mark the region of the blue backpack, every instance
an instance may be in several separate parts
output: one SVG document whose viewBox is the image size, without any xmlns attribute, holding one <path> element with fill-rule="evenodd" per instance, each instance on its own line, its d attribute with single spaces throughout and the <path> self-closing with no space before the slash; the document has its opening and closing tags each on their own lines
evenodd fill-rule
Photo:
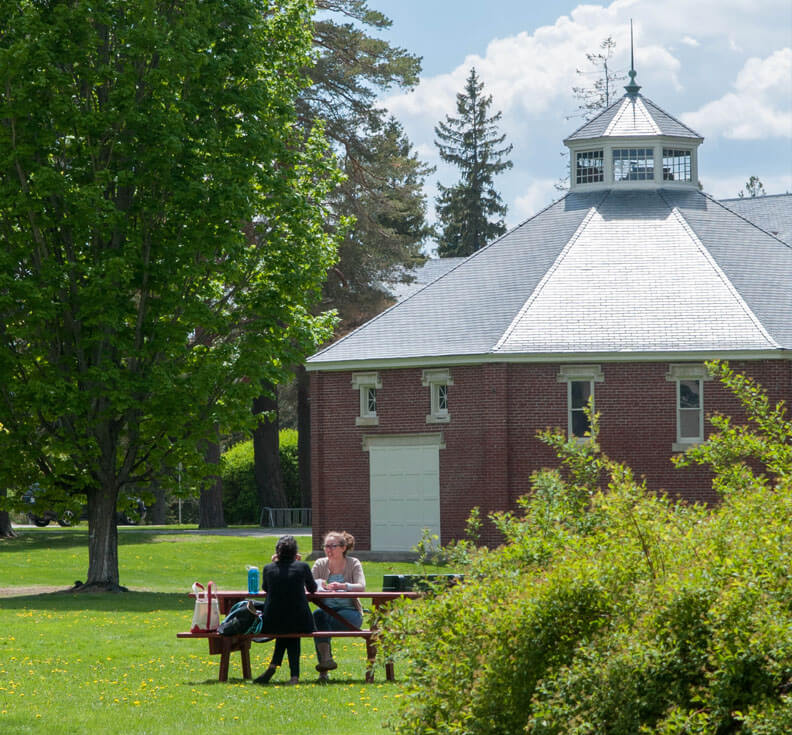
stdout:
<svg viewBox="0 0 792 735">
<path fill-rule="evenodd" d="M 253 634 L 261 632 L 263 624 L 262 615 L 260 609 L 253 613 L 249 608 L 247 600 L 237 602 L 233 605 L 228 614 L 218 628 L 218 633 L 225 635 L 234 635 Z"/>
</svg>

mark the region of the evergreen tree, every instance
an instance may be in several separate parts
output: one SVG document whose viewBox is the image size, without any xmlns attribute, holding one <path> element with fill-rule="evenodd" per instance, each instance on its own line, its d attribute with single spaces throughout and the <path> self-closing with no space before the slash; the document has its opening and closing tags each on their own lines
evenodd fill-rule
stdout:
<svg viewBox="0 0 792 735">
<path fill-rule="evenodd" d="M 493 183 L 494 175 L 512 167 L 511 161 L 505 158 L 512 151 L 512 145 L 504 145 L 505 134 L 500 134 L 497 125 L 501 118 L 501 112 L 488 116 L 493 97 L 483 95 L 484 86 L 473 67 L 466 81 L 464 92 L 457 94 L 457 117 L 446 116 L 446 121 L 435 126 L 436 142 L 441 159 L 458 167 L 461 171 L 461 180 L 452 187 L 439 186 L 440 194 L 436 201 L 436 211 L 442 231 L 438 251 L 440 256 L 467 256 L 484 246 L 492 239 L 505 233 L 506 229 L 503 219 L 507 209 Z"/>
<path fill-rule="evenodd" d="M 335 226 L 347 217 L 354 221 L 339 249 L 339 259 L 325 283 L 323 308 L 337 308 L 342 318 L 337 332 L 338 336 L 379 312 L 384 306 L 383 282 L 393 281 L 422 261 L 421 247 L 432 230 L 426 225 L 423 180 L 433 170 L 418 160 L 400 124 L 375 102 L 377 95 L 393 87 L 408 89 L 417 83 L 420 70 L 420 58 L 373 35 L 393 24 L 385 15 L 368 7 L 368 0 L 316 0 L 317 15 L 314 20 L 314 49 L 317 55 L 315 66 L 308 71 L 313 83 L 298 99 L 298 113 L 309 130 L 318 118 L 324 121 L 326 135 L 331 142 L 348 179 L 331 198 Z"/>
</svg>

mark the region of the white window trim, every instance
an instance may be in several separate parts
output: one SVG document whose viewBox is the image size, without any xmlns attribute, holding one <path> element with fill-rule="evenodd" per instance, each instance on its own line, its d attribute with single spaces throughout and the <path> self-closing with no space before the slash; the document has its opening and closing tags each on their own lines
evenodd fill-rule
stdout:
<svg viewBox="0 0 792 735">
<path fill-rule="evenodd" d="M 422 386 L 430 388 L 430 412 L 426 417 L 426 424 L 449 423 L 451 418 L 446 405 L 446 409 L 440 409 L 440 390 L 441 386 L 452 386 L 454 382 L 449 370 L 445 368 L 440 369 L 426 369 L 422 371 Z"/>
<path fill-rule="evenodd" d="M 557 382 L 565 382 L 567 385 L 567 436 L 581 442 L 590 441 L 590 437 L 578 437 L 573 435 L 572 420 L 572 389 L 571 385 L 573 381 L 590 381 L 590 392 L 593 406 L 596 400 L 594 386 L 595 382 L 604 382 L 604 375 L 600 365 L 566 365 L 561 367 L 557 378 Z"/>
<path fill-rule="evenodd" d="M 353 389 L 359 391 L 359 416 L 355 419 L 356 426 L 374 426 L 379 425 L 379 418 L 376 411 L 371 412 L 368 407 L 368 393 L 369 389 L 378 389 L 382 388 L 382 382 L 377 372 L 367 372 L 363 373 L 353 373 L 351 381 Z"/>
<path fill-rule="evenodd" d="M 672 452 L 684 452 L 689 448 L 705 441 L 705 430 L 704 397 L 703 382 L 713 379 L 704 364 L 698 363 L 669 365 L 669 370 L 665 377 L 667 381 L 675 383 L 676 440 L 672 444 Z M 697 380 L 702 381 L 700 396 L 699 417 L 700 437 L 680 437 L 680 385 L 682 380 Z"/>
</svg>

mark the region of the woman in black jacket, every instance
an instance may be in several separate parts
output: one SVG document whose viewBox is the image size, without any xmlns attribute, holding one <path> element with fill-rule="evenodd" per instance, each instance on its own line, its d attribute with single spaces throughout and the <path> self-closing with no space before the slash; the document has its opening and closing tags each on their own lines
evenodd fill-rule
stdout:
<svg viewBox="0 0 792 735">
<path fill-rule="evenodd" d="M 278 539 L 274 560 L 262 569 L 262 588 L 267 594 L 262 614 L 262 633 L 309 633 L 314 631 L 314 624 L 306 596 L 306 591 L 315 592 L 317 585 L 307 564 L 299 560 L 296 540 L 289 534 Z M 299 678 L 300 638 L 277 638 L 272 658 L 267 670 L 253 681 L 259 684 L 267 684 L 283 661 L 284 652 L 288 654 L 290 677 L 289 684 L 298 684 Z"/>
</svg>

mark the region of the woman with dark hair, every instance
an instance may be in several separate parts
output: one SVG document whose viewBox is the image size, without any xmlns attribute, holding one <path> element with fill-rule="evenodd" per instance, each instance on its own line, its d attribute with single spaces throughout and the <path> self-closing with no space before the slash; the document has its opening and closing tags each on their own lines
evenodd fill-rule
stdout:
<svg viewBox="0 0 792 735">
<path fill-rule="evenodd" d="M 313 577 L 321 582 L 323 588 L 336 591 L 359 592 L 365 591 L 366 584 L 363 569 L 359 560 L 346 554 L 354 548 L 355 538 L 347 532 L 331 531 L 325 535 L 323 545 L 325 557 L 317 559 L 312 568 Z M 361 604 L 358 598 L 329 598 L 325 604 L 356 628 L 361 628 L 363 613 Z M 319 683 L 328 683 L 328 671 L 337 668 L 337 664 L 333 658 L 330 638 L 315 639 L 318 662 L 316 668 L 319 672 Z M 344 626 L 335 618 L 323 610 L 318 609 L 313 612 L 317 630 L 323 631 L 344 630 Z"/>
<path fill-rule="evenodd" d="M 262 569 L 262 588 L 267 594 L 262 613 L 262 633 L 310 633 L 315 629 L 305 592 L 316 592 L 317 585 L 307 564 L 300 561 L 296 539 L 290 535 L 284 535 L 277 541 L 274 560 Z M 288 654 L 290 677 L 288 684 L 298 684 L 299 678 L 300 638 L 277 638 L 272 658 L 267 670 L 253 681 L 259 684 L 267 684 L 283 661 L 284 653 Z"/>
</svg>

